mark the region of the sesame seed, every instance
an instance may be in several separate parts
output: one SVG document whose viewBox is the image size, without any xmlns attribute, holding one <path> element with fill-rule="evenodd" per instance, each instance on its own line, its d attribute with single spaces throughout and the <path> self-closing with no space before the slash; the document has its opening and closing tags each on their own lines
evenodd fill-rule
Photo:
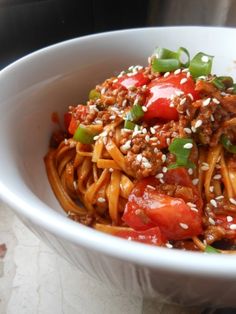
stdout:
<svg viewBox="0 0 236 314">
<path fill-rule="evenodd" d="M 168 167 L 163 167 L 162 170 L 163 173 L 166 173 L 168 169 L 166 168 Z"/>
<path fill-rule="evenodd" d="M 164 184 L 164 180 L 161 178 L 159 179 L 160 183 Z"/>
<path fill-rule="evenodd" d="M 232 222 L 233 221 L 233 217 L 232 216 L 228 216 L 226 217 L 227 221 L 228 222 Z"/>
<path fill-rule="evenodd" d="M 196 128 L 193 126 L 192 125 L 191 129 L 194 134 L 196 132 Z"/>
<path fill-rule="evenodd" d="M 175 104 L 171 102 L 169 106 L 171 108 L 175 107 Z"/>
<path fill-rule="evenodd" d="M 222 176 L 219 174 L 217 174 L 213 176 L 213 179 L 217 180 L 221 179 Z"/>
<path fill-rule="evenodd" d="M 196 178 L 192 180 L 193 185 L 197 185 L 199 183 L 199 179 L 197 178 Z"/>
<path fill-rule="evenodd" d="M 170 140 L 171 142 L 170 138 L 166 138 L 166 142 L 169 147 L 170 144 Z"/>
<path fill-rule="evenodd" d="M 190 211 L 191 210 L 195 212 L 198 212 L 198 209 L 194 207 L 190 207 Z"/>
<path fill-rule="evenodd" d="M 184 128 L 184 130 L 187 134 L 191 134 L 192 132 L 190 128 Z"/>
<path fill-rule="evenodd" d="M 148 110 L 146 106 L 142 106 L 142 110 L 145 112 L 147 112 L 147 110 Z"/>
<path fill-rule="evenodd" d="M 213 199 L 211 199 L 210 202 L 213 207 L 217 208 L 217 202 Z"/>
<path fill-rule="evenodd" d="M 191 143 L 187 143 L 182 147 L 186 149 L 191 149 L 193 146 L 193 144 Z"/>
<path fill-rule="evenodd" d="M 214 186 L 210 186 L 209 189 L 210 192 L 213 192 L 214 190 Z"/>
<path fill-rule="evenodd" d="M 208 56 L 204 55 L 201 57 L 201 61 L 207 63 L 209 60 Z"/>
<path fill-rule="evenodd" d="M 194 169 L 190 168 L 188 170 L 189 175 L 192 175 L 193 174 L 193 170 Z"/>
<path fill-rule="evenodd" d="M 146 134 L 147 133 L 147 129 L 145 128 L 143 128 L 142 131 L 143 134 Z"/>
<path fill-rule="evenodd" d="M 187 224 L 183 223 L 179 223 L 180 227 L 183 229 L 187 230 L 189 228 Z"/>
<path fill-rule="evenodd" d="M 65 146 L 66 145 L 68 144 L 68 139 L 64 139 Z"/>
<path fill-rule="evenodd" d="M 216 121 L 215 120 L 213 115 L 210 116 L 212 122 Z"/>
<path fill-rule="evenodd" d="M 190 93 L 188 93 L 188 95 L 192 101 L 194 100 L 193 95 Z"/>
<path fill-rule="evenodd" d="M 100 203 L 104 203 L 106 201 L 105 198 L 101 197 L 100 197 L 96 200 Z"/>
<path fill-rule="evenodd" d="M 93 141 L 94 139 L 95 141 L 99 139 L 99 137 L 101 136 L 97 135 L 93 137 Z"/>
<path fill-rule="evenodd" d="M 78 186 L 76 181 L 73 181 L 73 185 L 75 190 L 77 190 L 77 188 Z"/>
<path fill-rule="evenodd" d="M 155 190 L 155 187 L 151 186 L 152 185 L 147 185 L 147 188 L 154 190 Z"/>
<path fill-rule="evenodd" d="M 151 136 L 150 141 L 156 141 L 157 139 L 157 137 L 152 137 Z"/>
<path fill-rule="evenodd" d="M 117 77 L 116 79 L 113 80 L 113 83 L 119 82 L 118 81 Z"/>
<path fill-rule="evenodd" d="M 215 222 L 213 218 L 209 217 L 208 220 L 210 224 L 215 225 Z"/>
<path fill-rule="evenodd" d="M 113 172 L 115 170 L 113 168 L 109 168 L 109 172 Z"/>
<path fill-rule="evenodd" d="M 208 171 L 209 169 L 209 165 L 207 165 L 203 163 L 202 162 L 201 170 L 204 171 Z"/>
<path fill-rule="evenodd" d="M 182 98 L 180 102 L 180 106 L 181 105 L 185 104 L 186 100 L 186 98 Z"/>
<path fill-rule="evenodd" d="M 143 155 L 139 154 L 136 156 L 136 160 L 139 162 L 143 161 L 142 160 L 142 156 Z"/>
<path fill-rule="evenodd" d="M 236 224 L 232 224 L 228 227 L 232 230 L 236 230 Z"/>
<path fill-rule="evenodd" d="M 147 135 L 146 134 L 145 139 L 148 143 L 150 139 L 150 137 L 151 136 Z"/>
<path fill-rule="evenodd" d="M 163 163 L 165 162 L 167 157 L 166 157 L 165 153 L 164 155 L 163 153 L 161 158 Z"/>
<path fill-rule="evenodd" d="M 186 109 L 186 112 L 187 116 L 191 116 L 190 115 L 189 109 Z"/>
<path fill-rule="evenodd" d="M 150 127 L 150 131 L 152 135 L 153 133 L 153 136 L 156 132 L 154 128 L 152 127 Z"/>
<path fill-rule="evenodd" d="M 178 69 L 174 71 L 174 74 L 179 74 L 181 71 L 181 69 Z"/>
<path fill-rule="evenodd" d="M 173 245 L 169 243 L 166 243 L 166 247 L 170 249 L 173 248 Z"/>
<path fill-rule="evenodd" d="M 195 124 L 195 128 L 198 128 L 202 125 L 203 121 L 201 120 L 197 120 Z"/>
<path fill-rule="evenodd" d="M 208 99 L 203 100 L 202 105 L 203 103 L 203 107 L 208 106 L 210 104 L 211 100 L 211 98 L 206 98 Z"/>
<path fill-rule="evenodd" d="M 155 147 L 154 149 L 154 153 L 157 154 L 159 152 L 158 148 Z"/>
<path fill-rule="evenodd" d="M 181 86 L 182 85 L 188 81 L 187 78 L 182 78 L 180 81 Z"/>
<path fill-rule="evenodd" d="M 155 176 L 157 179 L 163 178 L 164 174 L 162 173 L 160 173 Z"/>
<path fill-rule="evenodd" d="M 162 76 L 167 77 L 170 75 L 170 72 L 166 72 L 166 73 Z"/>
<path fill-rule="evenodd" d="M 124 99 L 122 102 L 122 107 L 125 107 L 127 103 L 127 99 Z"/>
<path fill-rule="evenodd" d="M 188 79 L 191 75 L 192 74 L 188 71 L 186 75 Z"/>
<path fill-rule="evenodd" d="M 151 163 L 148 161 L 144 161 L 146 162 L 142 162 L 143 167 L 149 169 L 152 167 Z"/>
<path fill-rule="evenodd" d="M 186 68 L 181 71 L 184 73 L 185 73 L 189 71 L 189 70 L 190 69 Z"/>
<path fill-rule="evenodd" d="M 128 140 L 126 143 L 121 146 L 121 149 L 127 151 L 125 150 L 129 150 L 131 147 L 131 140 Z"/>
<path fill-rule="evenodd" d="M 214 98 L 211 100 L 216 104 L 220 104 L 220 101 L 218 99 Z"/>
<path fill-rule="evenodd" d="M 229 198 L 229 200 L 232 204 L 236 205 L 236 200 L 233 198 Z"/>
<path fill-rule="evenodd" d="M 187 202 L 187 205 L 190 207 L 196 207 L 196 204 L 195 204 L 191 202 Z"/>
<path fill-rule="evenodd" d="M 224 199 L 224 196 L 222 195 L 218 196 L 214 199 L 219 200 Z"/>
</svg>

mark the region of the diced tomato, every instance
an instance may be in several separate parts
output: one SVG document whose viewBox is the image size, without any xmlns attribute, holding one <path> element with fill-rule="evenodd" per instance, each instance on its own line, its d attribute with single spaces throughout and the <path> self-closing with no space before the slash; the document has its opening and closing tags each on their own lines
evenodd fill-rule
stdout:
<svg viewBox="0 0 236 314">
<path fill-rule="evenodd" d="M 176 96 L 176 93 L 183 92 L 186 96 L 188 93 L 192 94 L 194 100 L 199 98 L 198 94 L 195 90 L 195 85 L 194 81 L 191 77 L 187 77 L 186 73 L 175 74 L 173 73 L 166 77 L 163 76 L 152 81 L 147 87 L 149 94 L 146 100 L 146 106 L 148 110 L 146 111 L 144 116 L 144 120 L 149 120 L 155 118 L 159 118 L 165 120 L 178 120 L 178 113 L 175 107 L 170 107 L 171 101 L 171 97 Z M 187 81 L 181 84 L 181 80 L 186 79 Z"/>
<path fill-rule="evenodd" d="M 203 202 L 200 193 L 197 187 L 193 185 L 193 184 L 186 168 L 182 167 L 178 167 L 180 168 L 170 169 L 165 173 L 164 178 L 165 182 L 168 184 L 176 184 L 181 185 L 186 187 L 190 187 L 193 191 L 194 197 L 195 198 L 191 201 L 195 203 L 201 215 L 201 213 L 203 205 Z"/>
<path fill-rule="evenodd" d="M 167 195 L 157 193 L 157 191 L 151 190 L 146 190 L 143 196 L 144 202 L 144 208 L 148 217 L 155 223 L 159 226 L 162 232 L 168 239 L 177 240 L 185 239 L 194 236 L 201 234 L 202 230 L 202 225 L 201 216 L 198 212 L 192 211 L 183 199 L 171 197 Z"/>
<path fill-rule="evenodd" d="M 148 229 L 144 231 L 137 231 L 133 230 L 127 231 L 119 231 L 115 233 L 116 236 L 124 238 L 129 240 L 136 241 L 143 243 L 150 244 L 158 246 L 162 246 L 166 244 L 167 241 L 163 234 L 161 232 L 159 227 L 153 227 L 155 228 Z"/>
<path fill-rule="evenodd" d="M 145 230 L 157 225 L 163 234 L 167 239 L 174 240 L 179 240 L 189 238 L 201 234 L 202 230 L 201 209 L 198 212 L 192 211 L 182 198 L 176 198 L 161 194 L 154 188 L 159 184 L 158 180 L 152 177 L 150 177 L 139 181 L 135 186 L 128 199 L 122 219 L 131 227 L 136 230 Z M 191 180 L 186 177 L 186 181 L 185 184 L 192 184 Z M 173 173 L 173 177 L 170 176 L 170 181 L 179 176 Z M 196 196 L 196 200 L 198 200 L 199 196 L 195 190 Z M 181 173 L 185 175 L 184 171 L 181 170 L 179 174 Z M 175 183 L 180 185 L 180 178 L 179 181 Z"/>
<path fill-rule="evenodd" d="M 117 79 L 119 80 L 115 83 L 113 85 L 114 88 L 118 88 L 121 86 L 124 88 L 128 89 L 133 86 L 135 87 L 139 87 L 149 83 L 150 80 L 141 73 L 138 73 L 130 76 L 128 75 L 127 74 Z"/>
<path fill-rule="evenodd" d="M 73 113 L 69 113 L 65 114 L 64 118 L 65 123 L 67 123 L 65 120 L 66 118 L 68 122 L 69 121 L 69 117 L 65 116 L 68 115 L 70 115 L 70 121 L 68 128 L 68 132 L 72 135 L 74 134 L 78 126 L 78 124 L 84 120 L 85 120 L 86 116 L 88 112 L 88 107 L 84 105 L 79 104 L 74 110 Z"/>
</svg>

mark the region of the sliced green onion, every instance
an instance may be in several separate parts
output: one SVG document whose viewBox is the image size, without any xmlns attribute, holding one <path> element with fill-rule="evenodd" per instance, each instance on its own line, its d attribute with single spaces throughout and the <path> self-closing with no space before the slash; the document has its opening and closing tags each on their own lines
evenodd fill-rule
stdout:
<svg viewBox="0 0 236 314">
<path fill-rule="evenodd" d="M 73 138 L 77 141 L 83 144 L 92 144 L 94 141 L 94 136 L 98 133 L 91 132 L 91 130 L 85 126 L 80 124 L 76 130 L 76 132 L 74 134 Z"/>
<path fill-rule="evenodd" d="M 201 52 L 200 52 L 194 56 L 194 58 L 190 61 L 189 70 L 192 76 L 195 78 L 202 76 L 206 76 L 210 74 L 211 72 L 212 66 L 213 56 L 211 56 Z"/>
<path fill-rule="evenodd" d="M 126 120 L 128 120 L 134 122 L 138 121 L 139 119 L 143 117 L 144 113 L 143 109 L 141 108 L 143 107 L 138 104 L 137 104 L 133 106 L 131 110 L 127 113 Z"/>
<path fill-rule="evenodd" d="M 101 96 L 100 91 L 99 93 L 96 89 L 92 89 L 89 93 L 89 100 L 96 100 L 100 98 L 101 98 Z"/>
<path fill-rule="evenodd" d="M 155 72 L 170 72 L 175 70 L 179 68 L 180 68 L 180 64 L 179 60 L 175 59 L 159 59 L 154 58 L 152 62 L 152 70 Z"/>
<path fill-rule="evenodd" d="M 124 124 L 124 128 L 131 130 L 135 130 L 134 129 L 136 125 L 135 123 L 129 120 L 125 120 Z"/>
<path fill-rule="evenodd" d="M 225 85 L 221 82 L 223 81 L 220 81 L 216 76 L 211 82 L 216 88 L 220 90 L 224 90 L 225 89 Z"/>
<path fill-rule="evenodd" d="M 154 52 L 154 53 L 158 59 L 178 59 L 178 53 L 170 50 L 166 48 L 164 48 L 158 47 Z"/>
<path fill-rule="evenodd" d="M 227 88 L 232 87 L 234 82 L 233 83 L 233 78 L 229 76 L 221 76 L 217 77 L 218 79 L 219 80 L 224 84 L 225 88 Z"/>
<path fill-rule="evenodd" d="M 211 81 L 215 87 L 216 87 L 220 90 L 225 90 L 226 88 L 230 88 L 234 86 L 233 80 L 232 77 L 228 76 L 218 76 L 220 77 L 216 77 Z"/>
<path fill-rule="evenodd" d="M 228 151 L 232 153 L 236 154 L 236 145 L 233 145 L 228 137 L 224 134 L 223 133 L 220 139 L 220 141 L 224 148 Z"/>
<path fill-rule="evenodd" d="M 193 144 L 193 140 L 192 139 L 184 138 L 175 138 L 171 144 L 170 143 L 169 150 L 170 152 L 175 155 L 176 159 L 176 162 L 172 164 L 170 164 L 168 168 L 171 169 L 179 167 L 194 168 L 195 168 L 195 165 L 189 159 L 190 154 L 191 150 L 191 145 L 187 145 L 190 144 L 194 145 Z M 190 146 L 190 148 L 187 147 Z"/>
<path fill-rule="evenodd" d="M 184 67 L 188 67 L 189 65 L 190 56 L 188 51 L 186 48 L 180 47 L 177 51 L 177 52 L 164 48 L 157 48 L 154 53 L 154 57 L 152 60 L 152 70 L 155 72 L 166 72 L 173 71 L 183 66 Z M 184 54 L 187 58 L 187 59 L 186 63 L 182 62 L 183 56 Z"/>
<path fill-rule="evenodd" d="M 213 247 L 209 245 L 206 245 L 205 250 L 206 253 L 219 253 L 221 252 L 217 249 L 216 249 Z"/>
<path fill-rule="evenodd" d="M 185 67 L 189 67 L 190 61 L 190 56 L 189 52 L 186 48 L 182 47 L 180 47 L 177 52 L 178 54 L 178 58 L 181 64 L 181 66 Z M 187 60 L 184 64 L 181 60 L 183 54 L 185 54 L 187 58 Z"/>
</svg>

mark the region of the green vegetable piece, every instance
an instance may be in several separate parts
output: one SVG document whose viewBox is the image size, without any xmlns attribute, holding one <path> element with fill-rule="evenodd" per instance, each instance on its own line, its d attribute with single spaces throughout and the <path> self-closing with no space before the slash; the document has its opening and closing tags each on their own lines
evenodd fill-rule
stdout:
<svg viewBox="0 0 236 314">
<path fill-rule="evenodd" d="M 209 245 L 208 244 L 205 248 L 205 252 L 208 253 L 222 253 L 220 251 Z"/>
<path fill-rule="evenodd" d="M 195 78 L 202 76 L 206 76 L 210 74 L 211 73 L 213 58 L 214 57 L 201 52 L 199 52 L 199 53 L 195 55 L 191 61 L 190 60 L 189 70 L 192 76 Z"/>
<path fill-rule="evenodd" d="M 139 119 L 143 117 L 144 113 L 143 109 L 142 108 L 139 104 L 137 104 L 133 106 L 131 110 L 127 113 L 126 120 L 128 120 L 134 122 L 138 121 Z"/>
<path fill-rule="evenodd" d="M 186 48 L 180 47 L 177 52 L 164 48 L 157 48 L 154 53 L 155 56 L 152 61 L 152 70 L 155 72 L 164 72 L 173 71 L 181 67 L 182 66 L 187 67 L 189 64 L 190 56 L 188 51 Z M 187 60 L 186 63 L 182 62 L 183 55 L 187 56 Z"/>
<path fill-rule="evenodd" d="M 124 128 L 131 130 L 135 130 L 134 129 L 136 125 L 136 124 L 129 120 L 125 120 L 124 124 Z"/>
<path fill-rule="evenodd" d="M 221 80 L 218 80 L 220 79 L 216 77 L 211 81 L 214 86 L 220 90 L 224 90 L 225 89 L 225 85 L 223 84 Z"/>
<path fill-rule="evenodd" d="M 92 89 L 89 93 L 89 100 L 96 100 L 100 98 L 101 98 L 101 96 L 100 91 L 99 93 L 96 89 Z"/>
<path fill-rule="evenodd" d="M 190 154 L 193 143 L 193 141 L 192 139 L 184 138 L 175 138 L 169 147 L 169 151 L 176 156 L 176 162 L 168 166 L 170 167 L 167 168 L 171 169 L 181 167 L 191 168 L 195 168 L 195 165 L 189 159 Z"/>
<path fill-rule="evenodd" d="M 229 76 L 219 76 L 218 79 L 219 80 L 224 84 L 225 88 L 227 88 L 232 87 L 234 82 L 233 83 L 233 78 Z"/>
<path fill-rule="evenodd" d="M 154 58 L 152 62 L 152 70 L 155 72 L 166 72 L 173 71 L 179 68 L 180 68 L 180 63 L 178 59 L 159 59 Z"/>
<path fill-rule="evenodd" d="M 185 67 L 189 67 L 190 61 L 190 56 L 189 52 L 186 48 L 182 47 L 181 46 L 178 50 L 178 58 L 181 64 L 181 66 Z M 184 54 L 187 58 L 187 61 L 185 63 L 181 61 L 181 59 Z"/>
<path fill-rule="evenodd" d="M 83 144 L 92 144 L 94 141 L 94 136 L 98 133 L 90 132 L 92 131 L 88 129 L 90 128 L 86 128 L 86 126 L 80 124 L 76 130 L 76 132 L 74 134 L 73 138 L 77 141 Z"/>
<path fill-rule="evenodd" d="M 236 154 L 236 145 L 233 145 L 228 137 L 224 134 L 223 133 L 220 139 L 220 141 L 224 148 L 231 153 Z"/>
</svg>

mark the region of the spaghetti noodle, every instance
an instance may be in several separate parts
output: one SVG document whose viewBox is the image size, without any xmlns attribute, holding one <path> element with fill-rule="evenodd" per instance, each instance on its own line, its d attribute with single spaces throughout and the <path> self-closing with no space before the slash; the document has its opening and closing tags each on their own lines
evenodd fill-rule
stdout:
<svg viewBox="0 0 236 314">
<path fill-rule="evenodd" d="M 187 49 L 181 48 L 176 52 L 161 48 L 150 58 L 147 67 L 131 66 L 128 70 L 106 80 L 90 92 L 88 103 L 71 106 L 65 116 L 66 133 L 57 129 L 52 136 L 50 149 L 45 158 L 46 170 L 52 189 L 61 205 L 70 218 L 103 232 L 141 242 L 165 247 L 220 253 L 234 252 L 236 233 L 236 144 L 236 86 L 230 77 L 218 77 L 211 74 L 212 57 L 202 53 L 182 64 L 179 56 L 184 52 L 189 56 Z"/>
</svg>

